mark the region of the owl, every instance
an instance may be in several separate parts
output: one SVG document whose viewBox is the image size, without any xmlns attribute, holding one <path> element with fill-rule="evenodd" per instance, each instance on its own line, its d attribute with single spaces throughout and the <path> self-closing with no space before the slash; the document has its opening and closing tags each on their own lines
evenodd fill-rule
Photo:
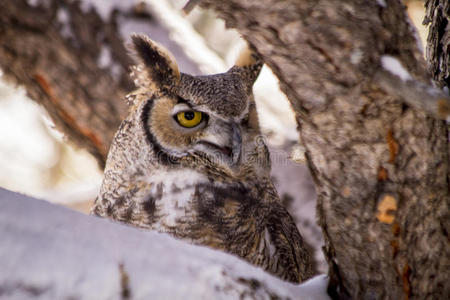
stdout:
<svg viewBox="0 0 450 300">
<path fill-rule="evenodd" d="M 207 246 L 233 254 L 287 281 L 300 282 L 312 277 L 312 265 L 301 236 L 292 218 L 281 203 L 270 177 L 270 159 L 268 150 L 261 136 L 252 88 L 262 66 L 260 59 L 250 51 L 244 52 L 233 67 L 225 73 L 206 76 L 196 76 L 180 73 L 176 61 L 169 52 L 144 35 L 133 35 L 131 47 L 138 62 L 131 74 L 138 88 L 127 97 L 131 106 L 129 115 L 122 123 L 115 136 L 108 155 L 102 185 L 91 212 L 95 215 L 131 224 L 146 229 L 167 233 L 194 244 Z"/>
</svg>

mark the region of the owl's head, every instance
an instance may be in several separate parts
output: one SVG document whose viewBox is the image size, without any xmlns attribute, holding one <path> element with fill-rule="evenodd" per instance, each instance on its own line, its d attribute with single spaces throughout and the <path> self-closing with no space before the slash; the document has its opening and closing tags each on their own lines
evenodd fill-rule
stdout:
<svg viewBox="0 0 450 300">
<path fill-rule="evenodd" d="M 266 151 L 265 146 L 258 137 L 260 133 L 256 109 L 251 88 L 262 67 L 262 63 L 255 54 L 249 51 L 242 54 L 234 66 L 225 73 L 206 76 L 193 76 L 181 73 L 173 56 L 161 46 L 142 35 L 132 35 L 132 46 L 139 63 L 134 67 L 132 75 L 138 88 L 131 96 L 142 127 L 149 145 L 159 163 L 167 165 L 187 165 L 200 168 L 207 162 L 209 168 L 214 167 L 233 173 L 241 172 L 242 167 L 253 157 L 262 151 Z"/>
</svg>

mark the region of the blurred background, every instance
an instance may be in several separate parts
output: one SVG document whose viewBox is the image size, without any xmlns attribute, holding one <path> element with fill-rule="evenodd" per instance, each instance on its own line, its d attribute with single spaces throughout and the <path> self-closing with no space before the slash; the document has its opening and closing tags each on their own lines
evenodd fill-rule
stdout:
<svg viewBox="0 0 450 300">
<path fill-rule="evenodd" d="M 22 193 L 63 205 L 87 213 L 101 185 L 102 173 L 95 159 L 86 150 L 73 147 L 55 127 L 43 108 L 27 97 L 25 89 L 5 82 L 0 78 L 0 186 L 10 190 Z M 309 244 L 314 248 L 320 271 L 325 272 L 325 266 L 320 249 L 322 244 L 321 231 L 315 224 L 315 196 L 314 187 L 306 167 L 302 163 L 302 152 L 298 142 L 295 119 L 286 98 L 279 90 L 277 80 L 265 66 L 254 88 L 261 127 L 271 149 L 273 164 L 273 177 L 281 197 L 296 219 L 297 223 Z M 244 43 L 236 31 L 226 29 L 223 21 L 217 18 L 213 12 L 196 8 L 187 16 L 181 11 L 186 0 L 149 0 L 145 2 L 166 29 L 165 33 L 151 28 L 142 28 L 135 24 L 127 30 L 147 33 L 150 37 L 169 48 L 179 62 L 181 70 L 187 73 L 204 74 L 223 72 L 232 66 Z M 427 29 L 421 25 L 424 15 L 423 1 L 412 0 L 403 2 L 408 8 L 408 13 L 413 23 L 418 28 L 418 37 L 425 49 Z M 95 6 L 101 16 L 111 4 L 98 0 L 88 2 Z M 106 52 L 100 56 L 99 64 L 109 64 L 111 59 Z M 190 62 L 184 62 L 184 57 L 188 57 Z"/>
</svg>

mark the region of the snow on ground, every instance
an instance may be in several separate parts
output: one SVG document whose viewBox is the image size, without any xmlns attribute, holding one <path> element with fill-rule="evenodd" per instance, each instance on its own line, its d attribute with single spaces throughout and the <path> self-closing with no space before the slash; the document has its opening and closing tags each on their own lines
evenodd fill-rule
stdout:
<svg viewBox="0 0 450 300">
<path fill-rule="evenodd" d="M 3 239 L 0 248 L 0 299 L 127 299 L 235 299 L 239 298 L 252 299 L 268 299 L 274 297 L 292 299 L 329 299 L 326 293 L 327 280 L 326 276 L 319 276 L 301 285 L 296 285 L 284 282 L 231 255 L 204 247 L 190 245 L 164 234 L 149 232 L 112 222 L 107 220 L 81 214 L 59 206 L 0 189 L 0 235 Z"/>
</svg>

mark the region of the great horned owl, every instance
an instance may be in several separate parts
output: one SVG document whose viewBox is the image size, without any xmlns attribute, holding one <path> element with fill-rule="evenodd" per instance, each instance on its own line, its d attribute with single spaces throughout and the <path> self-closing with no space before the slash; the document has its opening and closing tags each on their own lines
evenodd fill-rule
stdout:
<svg viewBox="0 0 450 300">
<path fill-rule="evenodd" d="M 299 232 L 293 220 L 281 203 L 270 177 L 269 151 L 260 136 L 258 118 L 252 93 L 252 86 L 263 64 L 251 51 L 241 56 L 234 67 L 225 73 L 206 76 L 192 76 L 179 72 L 176 62 L 168 52 L 145 36 L 135 34 L 132 38 L 132 46 L 140 63 L 133 67 L 132 74 L 138 89 L 127 97 L 132 104 L 131 112 L 118 129 L 109 152 L 100 192 L 92 209 L 93 214 L 114 219 L 143 228 L 165 232 L 195 244 L 205 245 L 234 254 L 288 281 L 299 282 L 309 278 L 312 274 L 310 259 Z"/>
</svg>

